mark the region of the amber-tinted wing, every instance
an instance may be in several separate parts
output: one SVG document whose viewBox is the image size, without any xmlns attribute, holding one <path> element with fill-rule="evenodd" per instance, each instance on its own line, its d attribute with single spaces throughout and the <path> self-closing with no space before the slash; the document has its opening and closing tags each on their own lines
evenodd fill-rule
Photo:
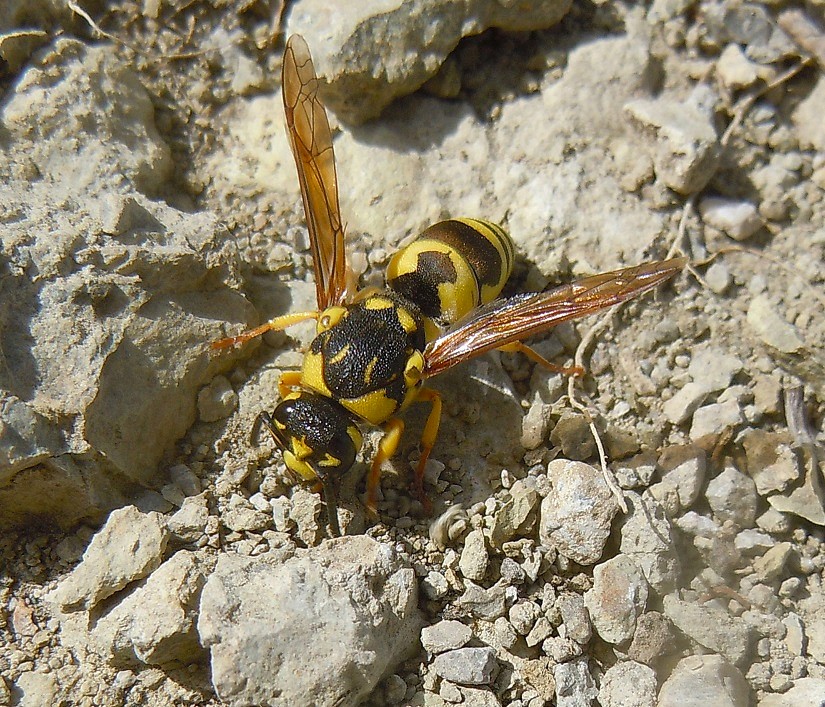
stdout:
<svg viewBox="0 0 825 707">
<path fill-rule="evenodd" d="M 640 295 L 678 273 L 685 266 L 686 258 L 676 258 L 591 276 L 546 292 L 524 294 L 501 300 L 497 300 L 479 308 L 429 344 L 424 351 L 425 365 L 424 376 L 429 377 L 441 373 L 461 362 L 498 347 L 548 330 L 562 322 L 582 317 Z"/>
<path fill-rule="evenodd" d="M 319 310 L 344 301 L 347 293 L 347 270 L 344 235 L 340 212 L 336 170 L 331 132 L 326 112 L 318 95 L 318 81 L 307 44 L 301 36 L 293 35 L 288 39 L 283 57 L 282 88 L 288 134 L 297 169 L 310 239 L 315 271 L 317 303 Z"/>
</svg>

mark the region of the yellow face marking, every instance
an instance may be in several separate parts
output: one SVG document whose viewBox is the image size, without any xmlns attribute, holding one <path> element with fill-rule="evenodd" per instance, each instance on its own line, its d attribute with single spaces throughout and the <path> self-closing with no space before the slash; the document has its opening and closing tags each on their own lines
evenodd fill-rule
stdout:
<svg viewBox="0 0 825 707">
<path fill-rule="evenodd" d="M 316 479 L 317 475 L 313 469 L 304 461 L 297 458 L 291 451 L 285 450 L 283 453 L 283 458 L 287 468 L 296 473 L 303 479 L 308 481 Z"/>
<path fill-rule="evenodd" d="M 304 460 L 312 454 L 312 450 L 306 443 L 304 439 L 295 437 L 292 437 L 292 452 L 297 459 Z"/>
<path fill-rule="evenodd" d="M 318 466 L 325 467 L 335 467 L 340 466 L 341 460 L 332 456 L 330 453 L 326 453 L 323 459 L 318 462 Z"/>
</svg>

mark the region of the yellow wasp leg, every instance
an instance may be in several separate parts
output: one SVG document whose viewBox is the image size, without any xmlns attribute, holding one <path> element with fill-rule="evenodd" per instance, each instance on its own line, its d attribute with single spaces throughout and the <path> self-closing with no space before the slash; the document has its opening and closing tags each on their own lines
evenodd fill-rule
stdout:
<svg viewBox="0 0 825 707">
<path fill-rule="evenodd" d="M 321 314 L 317 311 L 310 312 L 301 312 L 289 314 L 274 318 L 264 324 L 233 337 L 228 337 L 214 342 L 210 345 L 212 349 L 221 349 L 228 348 L 232 346 L 245 343 L 271 330 L 276 331 L 285 329 L 293 325 L 309 319 L 317 319 Z"/>
<path fill-rule="evenodd" d="M 421 439 L 421 454 L 415 476 L 415 493 L 428 513 L 431 505 L 424 492 L 423 481 L 426 464 L 436 440 L 440 424 L 442 409 L 441 395 L 432 389 L 423 388 L 417 392 L 416 401 L 427 401 L 431 403 L 432 407 L 425 424 Z"/>
<path fill-rule="evenodd" d="M 504 352 L 519 352 L 526 356 L 534 362 L 542 366 L 551 371 L 569 376 L 578 377 L 584 374 L 584 369 L 578 366 L 566 367 L 560 367 L 547 360 L 533 349 L 519 341 L 499 346 L 497 350 Z"/>
<path fill-rule="evenodd" d="M 285 398 L 291 391 L 291 389 L 298 387 L 300 383 L 302 374 L 301 371 L 288 371 L 281 374 L 278 385 L 280 398 Z"/>
<path fill-rule="evenodd" d="M 366 505 L 369 512 L 374 515 L 376 514 L 376 500 L 377 490 L 383 463 L 392 457 L 395 453 L 399 444 L 404 428 L 404 422 L 398 418 L 390 418 L 383 426 L 384 434 L 379 443 L 378 449 L 375 454 L 372 463 L 367 482 L 367 492 Z"/>
</svg>

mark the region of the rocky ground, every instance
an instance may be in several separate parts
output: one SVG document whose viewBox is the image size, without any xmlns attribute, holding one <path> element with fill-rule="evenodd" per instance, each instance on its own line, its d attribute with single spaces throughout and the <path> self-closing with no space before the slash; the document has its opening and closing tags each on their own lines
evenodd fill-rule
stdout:
<svg viewBox="0 0 825 707">
<path fill-rule="evenodd" d="M 825 493 L 823 483 L 825 388 L 825 41 L 822 3 L 657 0 L 649 4 L 419 0 L 351 3 L 355 10 L 318 0 L 227 2 L 10 0 L 0 7 L 0 593 L 0 705 L 550 705 L 752 705 L 776 707 L 825 704 Z M 296 327 L 241 350 L 215 355 L 207 344 L 277 314 L 314 308 L 315 289 L 297 182 L 284 131 L 279 81 L 284 36 L 303 33 L 327 83 L 351 262 L 364 285 L 377 284 L 401 241 L 449 214 L 499 220 L 512 233 L 520 257 L 508 292 L 539 290 L 582 275 L 683 252 L 692 263 L 673 283 L 612 313 L 558 328 L 535 347 L 561 365 L 581 360 L 588 374 L 572 382 L 512 354 L 483 356 L 433 381 L 446 402 L 441 432 L 426 472 L 432 515 L 410 495 L 408 480 L 424 418 L 411 409 L 403 446 L 383 477 L 378 522 L 362 510 L 364 462 L 342 481 L 340 519 L 346 537 L 329 540 L 320 495 L 290 483 L 269 442 L 251 433 L 256 414 L 275 405 L 279 373 L 298 367 L 312 327 Z M 620 492 L 604 481 L 599 444 Z M 370 433 L 363 455 L 369 461 L 378 437 Z"/>
</svg>

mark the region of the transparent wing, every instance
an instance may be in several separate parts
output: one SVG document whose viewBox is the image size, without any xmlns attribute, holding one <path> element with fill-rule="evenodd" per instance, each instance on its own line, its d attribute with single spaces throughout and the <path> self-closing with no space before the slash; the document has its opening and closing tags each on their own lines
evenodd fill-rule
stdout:
<svg viewBox="0 0 825 707">
<path fill-rule="evenodd" d="M 347 295 L 347 270 L 344 235 L 340 211 L 336 170 L 331 131 L 325 110 L 318 95 L 318 81 L 307 44 L 301 36 L 293 35 L 288 39 L 283 57 L 282 88 L 288 134 L 297 169 L 310 239 L 315 273 L 317 302 L 319 310 L 344 302 Z"/>
<path fill-rule="evenodd" d="M 431 377 L 482 353 L 548 330 L 562 322 L 583 317 L 603 309 L 638 296 L 678 273 L 687 262 L 685 258 L 675 258 L 590 276 L 546 292 L 517 295 L 510 298 L 497 300 L 479 308 L 429 344 L 425 350 L 425 377 Z"/>
</svg>

